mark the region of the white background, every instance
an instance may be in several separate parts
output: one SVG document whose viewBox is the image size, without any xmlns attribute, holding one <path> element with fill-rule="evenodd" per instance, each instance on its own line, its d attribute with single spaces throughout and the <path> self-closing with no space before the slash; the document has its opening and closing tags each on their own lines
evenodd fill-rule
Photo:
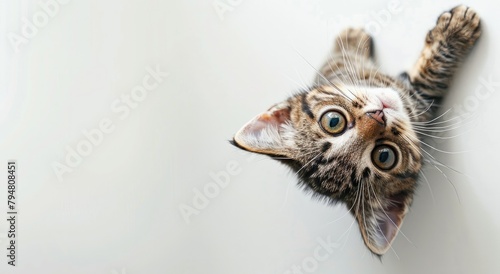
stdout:
<svg viewBox="0 0 500 274">
<path fill-rule="evenodd" d="M 427 141 L 449 153 L 431 152 L 439 160 L 459 172 L 441 167 L 446 177 L 430 164 L 424 170 L 429 183 L 423 180 L 402 229 L 391 250 L 379 262 L 364 246 L 356 225 L 344 206 L 327 206 L 311 198 L 295 186 L 295 177 L 283 166 L 263 156 L 254 157 L 229 145 L 227 141 L 247 120 L 311 82 L 316 68 L 322 64 L 332 46 L 334 35 L 347 26 L 367 26 L 374 36 L 376 57 L 383 71 L 394 75 L 411 67 L 419 55 L 427 30 L 432 28 L 438 15 L 460 3 L 453 1 L 418 1 L 400 0 L 396 11 L 385 17 L 390 1 L 249 0 L 221 2 L 231 6 L 231 10 L 218 14 L 211 0 L 205 1 L 75 1 L 62 5 L 33 36 L 16 47 L 9 39 L 13 34 L 22 36 L 23 18 L 33 23 L 33 16 L 42 13 L 42 1 L 5 1 L 1 3 L 0 151 L 1 159 L 0 216 L 6 216 L 6 161 L 14 158 L 18 163 L 17 268 L 7 265 L 7 222 L 0 218 L 0 273 L 285 273 L 297 265 L 305 273 L 498 273 L 500 266 L 499 205 L 499 129 L 498 125 L 500 84 L 498 15 L 499 3 L 492 1 L 467 1 L 482 17 L 483 35 L 457 76 L 443 105 L 443 110 L 453 108 L 445 117 L 459 123 L 447 136 L 460 135 L 443 142 Z M 124 94 L 130 94 L 148 73 L 145 68 L 158 66 L 170 74 L 123 119 L 110 106 Z M 54 163 L 66 164 L 67 148 L 74 149 L 87 139 L 82 132 L 97 128 L 103 119 L 109 119 L 114 128 L 59 181 L 53 167 Z M 227 164 L 237 171 L 227 177 L 228 185 L 211 198 L 207 206 L 185 220 L 179 209 L 181 205 L 192 206 L 195 193 L 214 183 L 211 173 L 227 172 Z M 321 240 L 335 242 L 335 248 L 320 261 L 314 256 Z M 494 82 L 489 91 L 484 82 Z"/>
</svg>

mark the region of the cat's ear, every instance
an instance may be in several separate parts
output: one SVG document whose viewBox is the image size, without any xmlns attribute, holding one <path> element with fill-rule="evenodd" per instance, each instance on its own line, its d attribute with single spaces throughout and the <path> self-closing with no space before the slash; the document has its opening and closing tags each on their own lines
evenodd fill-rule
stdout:
<svg viewBox="0 0 500 274">
<path fill-rule="evenodd" d="M 408 197 L 409 193 L 404 195 L 399 194 L 391 197 L 384 207 L 373 207 L 365 204 L 364 210 L 356 213 L 356 218 L 358 221 L 363 238 L 366 245 L 373 253 L 380 255 L 385 254 L 390 247 L 401 227 L 404 218 L 408 210 L 411 197 Z"/>
<path fill-rule="evenodd" d="M 286 102 L 272 107 L 267 111 L 257 116 L 241 128 L 234 136 L 234 144 L 239 147 L 249 151 L 259 153 L 271 155 L 289 156 L 290 146 L 290 142 L 293 142 L 294 129 L 290 121 L 290 107 Z"/>
</svg>

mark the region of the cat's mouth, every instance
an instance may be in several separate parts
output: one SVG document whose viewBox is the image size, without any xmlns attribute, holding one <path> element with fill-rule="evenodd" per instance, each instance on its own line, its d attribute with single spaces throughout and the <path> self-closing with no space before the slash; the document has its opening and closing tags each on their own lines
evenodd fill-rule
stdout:
<svg viewBox="0 0 500 274">
<path fill-rule="evenodd" d="M 385 115 L 383 110 L 377 110 L 375 111 L 365 113 L 369 116 L 369 117 L 373 119 L 383 126 L 387 125 L 386 124 L 386 115 Z"/>
</svg>

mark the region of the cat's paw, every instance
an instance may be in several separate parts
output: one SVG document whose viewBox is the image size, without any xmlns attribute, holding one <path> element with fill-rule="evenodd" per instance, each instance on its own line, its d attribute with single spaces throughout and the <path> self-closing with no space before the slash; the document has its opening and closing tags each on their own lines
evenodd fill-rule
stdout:
<svg viewBox="0 0 500 274">
<path fill-rule="evenodd" d="M 479 37 L 481 33 L 480 18 L 476 12 L 467 6 L 461 5 L 440 15 L 437 21 L 435 28 L 429 32 L 426 41 L 429 45 L 440 41 L 452 47 L 468 46 L 472 46 Z"/>
<path fill-rule="evenodd" d="M 338 36 L 336 40 L 335 51 L 340 53 L 344 53 L 344 51 L 350 51 L 364 57 L 369 58 L 373 56 L 373 41 L 371 36 L 366 32 L 362 29 L 348 28 L 341 32 Z"/>
</svg>

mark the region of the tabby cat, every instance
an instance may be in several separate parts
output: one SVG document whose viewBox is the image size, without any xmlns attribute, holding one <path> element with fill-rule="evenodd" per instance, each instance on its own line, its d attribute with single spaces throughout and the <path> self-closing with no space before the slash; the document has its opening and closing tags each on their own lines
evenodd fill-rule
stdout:
<svg viewBox="0 0 500 274">
<path fill-rule="evenodd" d="M 396 77 L 381 74 L 374 63 L 372 38 L 361 29 L 346 29 L 336 39 L 336 44 L 326 63 L 319 72 L 314 86 L 275 105 L 246 124 L 235 134 L 232 143 L 243 150 L 268 155 L 286 164 L 296 172 L 304 189 L 311 191 L 314 195 L 332 203 L 343 202 L 357 221 L 365 244 L 373 254 L 382 255 L 389 249 L 399 230 L 413 198 L 423 161 L 423 155 L 418 127 L 425 125 L 435 118 L 436 106 L 443 96 L 458 66 L 480 36 L 480 18 L 473 10 L 465 6 L 458 6 L 440 15 L 434 28 L 428 32 L 421 55 L 412 69 Z"/>
</svg>

